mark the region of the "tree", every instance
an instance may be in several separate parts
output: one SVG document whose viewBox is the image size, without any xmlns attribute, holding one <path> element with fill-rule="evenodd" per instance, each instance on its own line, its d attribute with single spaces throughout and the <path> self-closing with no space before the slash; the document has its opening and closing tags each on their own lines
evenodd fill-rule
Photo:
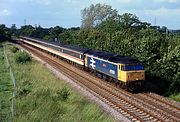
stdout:
<svg viewBox="0 0 180 122">
<path fill-rule="evenodd" d="M 99 3 L 95 5 L 93 4 L 89 6 L 91 7 L 87 8 L 86 8 L 82 10 L 81 9 L 82 23 L 82 28 L 86 28 L 88 29 L 96 26 L 100 24 L 100 23 L 108 18 L 114 17 L 113 18 L 117 17 L 117 15 L 118 15 L 116 10 L 115 9 L 111 9 L 113 8 L 109 5 L 101 4 Z"/>
<path fill-rule="evenodd" d="M 35 29 L 32 25 L 24 25 L 26 26 L 22 26 L 20 30 L 21 30 L 20 33 L 20 35 L 27 36 L 33 36 L 33 31 L 34 33 Z"/>
<path fill-rule="evenodd" d="M 3 41 L 5 41 L 11 39 L 11 34 L 9 29 L 3 24 L 1 25 L 0 23 L 0 42 Z"/>
<path fill-rule="evenodd" d="M 11 28 L 10 29 L 11 33 L 13 36 L 17 36 L 17 29 L 16 24 L 12 24 Z"/>
<path fill-rule="evenodd" d="M 138 26 L 140 24 L 140 20 L 139 19 L 137 16 L 130 13 L 124 13 L 124 14 L 119 16 L 119 21 L 121 25 L 122 23 L 123 28 L 128 28 L 134 26 Z"/>
<path fill-rule="evenodd" d="M 50 33 L 49 33 L 52 40 L 55 40 L 53 39 L 58 38 L 58 35 L 62 33 L 62 31 L 63 33 L 65 29 L 59 26 L 57 26 L 53 28 L 50 28 Z"/>
</svg>

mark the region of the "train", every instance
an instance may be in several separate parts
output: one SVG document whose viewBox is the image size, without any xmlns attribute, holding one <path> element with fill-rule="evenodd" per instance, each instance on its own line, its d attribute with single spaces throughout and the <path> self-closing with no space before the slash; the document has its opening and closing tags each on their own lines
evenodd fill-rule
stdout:
<svg viewBox="0 0 180 122">
<path fill-rule="evenodd" d="M 68 62 L 94 74 L 99 77 L 109 82 L 115 83 L 116 85 L 126 89 L 131 89 L 131 90 L 140 86 L 141 87 L 145 80 L 145 72 L 143 64 L 139 60 L 132 57 L 118 55 L 110 52 L 101 51 L 92 49 L 79 47 L 70 45 L 66 45 L 58 42 L 48 42 L 44 40 L 30 37 L 20 36 L 19 40 L 23 43 L 27 44 L 40 49 L 47 52 L 57 56 L 60 59 L 64 59 Z"/>
</svg>

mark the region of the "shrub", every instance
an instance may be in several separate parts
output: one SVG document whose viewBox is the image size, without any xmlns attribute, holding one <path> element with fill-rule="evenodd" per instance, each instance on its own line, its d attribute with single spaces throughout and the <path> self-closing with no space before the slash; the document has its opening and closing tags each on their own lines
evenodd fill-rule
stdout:
<svg viewBox="0 0 180 122">
<path fill-rule="evenodd" d="M 13 46 L 11 49 L 12 52 L 15 53 L 19 50 L 18 48 Z"/>
<path fill-rule="evenodd" d="M 42 89 L 38 89 L 35 93 L 36 97 L 47 97 L 45 98 L 50 97 L 51 97 L 52 90 L 48 88 L 47 89 L 43 88 Z"/>
<path fill-rule="evenodd" d="M 23 63 L 30 62 L 32 60 L 30 56 L 26 53 L 22 52 L 19 52 L 16 57 L 16 59 L 15 59 L 17 63 Z"/>
<path fill-rule="evenodd" d="M 20 89 L 17 89 L 17 95 L 20 96 L 24 96 L 28 95 L 31 91 L 32 87 L 30 86 L 32 86 L 30 82 L 31 81 L 23 81 L 21 85 Z"/>
<path fill-rule="evenodd" d="M 23 87 L 23 88 L 17 91 L 18 96 L 24 96 L 28 95 L 31 91 L 31 89 L 27 87 Z"/>
<path fill-rule="evenodd" d="M 57 91 L 57 96 L 58 100 L 65 101 L 67 100 L 70 94 L 69 90 L 65 87 L 63 87 L 63 88 Z"/>
<path fill-rule="evenodd" d="M 0 43 L 0 47 L 3 47 L 2 43 Z"/>
<path fill-rule="evenodd" d="M 0 60 L 4 60 L 4 55 L 0 57 Z"/>
</svg>

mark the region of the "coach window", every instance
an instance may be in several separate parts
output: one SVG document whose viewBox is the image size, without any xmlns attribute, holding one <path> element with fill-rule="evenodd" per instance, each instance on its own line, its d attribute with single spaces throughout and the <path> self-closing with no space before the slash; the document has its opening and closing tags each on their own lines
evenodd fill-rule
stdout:
<svg viewBox="0 0 180 122">
<path fill-rule="evenodd" d="M 77 54 L 75 56 L 76 58 L 80 58 L 80 55 L 78 53 L 74 53 Z"/>
</svg>

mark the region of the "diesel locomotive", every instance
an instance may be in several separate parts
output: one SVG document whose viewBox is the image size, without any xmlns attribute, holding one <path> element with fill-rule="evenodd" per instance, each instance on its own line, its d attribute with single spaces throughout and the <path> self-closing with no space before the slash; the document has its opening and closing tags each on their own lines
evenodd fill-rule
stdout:
<svg viewBox="0 0 180 122">
<path fill-rule="evenodd" d="M 67 45 L 55 42 L 48 42 L 40 39 L 28 37 L 20 36 L 20 41 L 27 44 L 45 51 L 55 55 L 62 59 L 65 59 L 75 65 L 77 65 L 85 70 L 95 73 L 97 76 L 110 82 L 113 82 L 122 87 L 122 88 L 131 89 L 136 86 L 141 86 L 145 80 L 145 72 L 143 64 L 138 60 L 134 58 L 130 57 L 117 55 L 109 52 L 100 51 L 84 48 L 77 47 L 75 46 Z"/>
</svg>

